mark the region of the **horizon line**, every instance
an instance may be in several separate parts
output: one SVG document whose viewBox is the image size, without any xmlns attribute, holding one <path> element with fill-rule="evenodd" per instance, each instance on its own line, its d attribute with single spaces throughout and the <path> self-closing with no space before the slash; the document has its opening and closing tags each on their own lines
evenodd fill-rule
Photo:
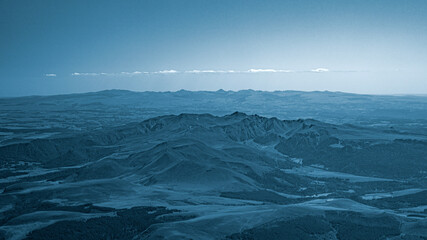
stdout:
<svg viewBox="0 0 427 240">
<path fill-rule="evenodd" d="M 191 90 L 183 89 L 167 91 L 154 91 L 150 90 L 140 91 L 133 90 L 112 88 L 113 89 L 106 89 L 97 91 L 77 92 L 66 93 L 50 94 L 34 94 L 28 95 L 6 96 L 0 96 L 0 99 L 20 98 L 31 97 L 50 97 L 57 96 L 76 95 L 91 94 L 105 92 L 118 92 L 143 93 L 166 93 L 189 92 L 227 92 L 236 93 L 244 91 L 263 92 L 267 93 L 284 92 L 290 92 L 313 93 L 330 93 L 343 94 L 358 95 L 381 96 L 386 96 L 397 97 L 402 96 L 423 97 L 427 97 L 427 93 L 394 93 L 390 94 L 370 93 L 358 93 L 341 91 L 319 90 L 308 91 L 300 90 L 289 89 L 285 90 L 263 90 L 255 89 L 247 88 L 249 89 L 229 90 L 225 90 L 221 88 L 216 90 Z"/>
</svg>

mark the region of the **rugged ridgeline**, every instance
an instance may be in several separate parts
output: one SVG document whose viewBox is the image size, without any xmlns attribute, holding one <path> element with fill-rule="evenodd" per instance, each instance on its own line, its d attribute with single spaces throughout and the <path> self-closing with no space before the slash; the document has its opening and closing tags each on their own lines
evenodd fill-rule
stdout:
<svg viewBox="0 0 427 240">
<path fill-rule="evenodd" d="M 294 239 L 301 235 L 303 239 L 420 239 L 427 237 L 427 208 L 427 138 L 425 134 L 386 128 L 333 124 L 312 120 L 281 120 L 236 112 L 222 117 L 205 114 L 186 114 L 162 116 L 120 126 L 63 133 L 38 139 L 27 139 L 23 141 L 11 141 L 0 148 L 1 182 L 0 236 L 8 238 L 53 239 L 59 232 L 67 239 L 144 238 L 192 238 L 273 239 L 284 234 Z"/>
<path fill-rule="evenodd" d="M 116 90 L 91 93 L 50 96 L 40 96 L 16 98 L 0 98 L 0 144 L 7 144 L 17 139 L 38 138 L 64 133 L 89 130 L 110 126 L 115 126 L 163 115 L 187 113 L 209 113 L 215 115 L 224 115 L 236 111 L 283 119 L 304 119 L 311 118 L 325 122 L 337 124 L 346 123 L 387 128 L 391 127 L 404 131 L 412 131 L 415 125 L 417 133 L 427 134 L 427 96 L 389 96 L 363 95 L 335 92 L 310 92 L 284 91 L 268 92 L 248 90 L 235 92 L 231 91 L 201 92 L 180 91 L 176 92 L 135 92 Z"/>
</svg>

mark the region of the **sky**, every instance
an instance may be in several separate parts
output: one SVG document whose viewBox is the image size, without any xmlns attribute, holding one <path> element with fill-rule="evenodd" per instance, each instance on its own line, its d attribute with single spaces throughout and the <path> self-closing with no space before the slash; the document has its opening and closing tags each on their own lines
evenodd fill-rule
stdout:
<svg viewBox="0 0 427 240">
<path fill-rule="evenodd" d="M 245 89 L 268 90 L 337 91 L 374 94 L 427 94 L 427 1 L 407 0 L 357 0 L 349 1 L 327 0 L 274 1 L 204 0 L 145 1 L 119 0 L 114 1 L 76 0 L 0 0 L 0 96 L 45 95 L 97 91 L 108 89 L 124 89 L 137 91 L 216 90 L 238 90 Z"/>
</svg>

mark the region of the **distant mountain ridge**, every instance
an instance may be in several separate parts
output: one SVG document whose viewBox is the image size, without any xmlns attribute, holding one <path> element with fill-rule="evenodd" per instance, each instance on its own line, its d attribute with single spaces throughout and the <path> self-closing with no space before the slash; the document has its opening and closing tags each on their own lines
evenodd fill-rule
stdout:
<svg viewBox="0 0 427 240">
<path fill-rule="evenodd" d="M 111 126 L 115 126 L 163 115 L 187 113 L 201 114 L 207 113 L 219 116 L 236 111 L 289 120 L 310 118 L 325 122 L 336 124 L 342 124 L 347 123 L 380 128 L 396 128 L 406 132 L 414 125 L 419 125 L 417 132 L 422 133 L 427 133 L 427 97 L 419 96 L 391 96 L 361 95 L 337 92 L 309 92 L 285 91 L 267 92 L 250 90 L 234 91 L 220 91 L 212 92 L 206 91 L 194 92 L 182 90 L 175 92 L 134 92 L 122 90 L 109 90 L 99 92 L 50 96 L 38 96 L 14 98 L 0 98 L 0 109 L 1 113 L 0 124 L 0 146 L 3 141 L 9 141 L 12 133 L 14 138 L 26 138 L 35 136 L 34 131 L 40 129 L 49 129 L 49 133 L 43 131 L 44 135 L 75 131 L 81 131 Z"/>
</svg>

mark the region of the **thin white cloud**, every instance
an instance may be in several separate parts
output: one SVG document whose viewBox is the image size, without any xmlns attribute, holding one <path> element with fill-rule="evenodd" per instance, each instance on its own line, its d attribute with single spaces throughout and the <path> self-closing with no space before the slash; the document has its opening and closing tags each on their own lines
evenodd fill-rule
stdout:
<svg viewBox="0 0 427 240">
<path fill-rule="evenodd" d="M 329 72 L 330 70 L 326 68 L 315 68 L 317 69 L 312 69 L 311 72 L 321 73 L 324 72 Z"/>
<path fill-rule="evenodd" d="M 215 73 L 218 71 L 210 70 L 192 70 L 188 71 L 185 71 L 185 73 Z"/>
<path fill-rule="evenodd" d="M 246 72 L 253 73 L 288 73 L 293 71 L 290 70 L 285 70 L 269 69 L 250 69 Z"/>
<path fill-rule="evenodd" d="M 232 70 L 191 70 L 189 71 L 183 71 L 186 73 L 233 73 L 237 71 Z"/>
<path fill-rule="evenodd" d="M 133 72 L 123 72 L 119 73 L 122 75 L 126 75 L 130 76 L 139 75 L 143 73 L 139 71 L 135 71 Z"/>
<path fill-rule="evenodd" d="M 73 75 L 71 76 L 94 76 L 105 75 L 105 73 L 83 73 L 75 72 L 71 74 Z"/>
<path fill-rule="evenodd" d="M 167 74 L 180 73 L 177 71 L 172 69 L 170 70 L 165 70 L 154 72 L 153 73 L 163 74 Z"/>
<path fill-rule="evenodd" d="M 57 75 L 53 73 L 49 73 L 44 75 L 47 77 L 56 77 Z"/>
<path fill-rule="evenodd" d="M 175 74 L 179 73 L 192 74 L 198 74 L 209 73 L 213 74 L 224 73 L 222 74 L 231 73 L 302 73 L 313 72 L 318 73 L 329 72 L 333 72 L 326 68 L 319 68 L 308 70 L 300 70 L 296 71 L 292 70 L 276 69 L 265 68 L 267 69 L 259 68 L 253 68 L 246 70 L 211 70 L 213 69 L 201 70 L 196 69 L 190 70 L 180 71 L 172 69 L 149 72 L 147 71 L 142 72 L 140 71 L 126 72 L 112 73 L 108 73 L 100 72 L 102 73 L 90 72 L 75 72 L 70 75 L 75 76 L 137 76 L 145 74 Z M 56 77 L 56 74 L 50 73 L 52 74 L 45 74 L 45 76 L 50 77 Z M 335 72 L 340 72 L 338 71 L 332 71 Z"/>
<path fill-rule="evenodd" d="M 112 73 L 107 73 L 103 72 L 99 73 L 91 72 L 79 73 L 81 72 L 75 72 L 70 75 L 75 76 L 112 76 L 123 75 L 130 76 L 142 74 L 142 72 L 136 71 L 132 72 L 128 72 Z"/>
</svg>

